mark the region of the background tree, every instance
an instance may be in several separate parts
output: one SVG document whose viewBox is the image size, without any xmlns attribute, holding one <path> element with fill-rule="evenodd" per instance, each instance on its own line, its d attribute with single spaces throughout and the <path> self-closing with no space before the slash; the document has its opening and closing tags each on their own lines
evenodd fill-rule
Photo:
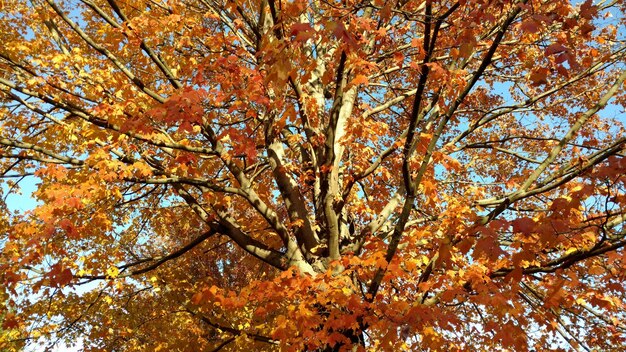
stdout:
<svg viewBox="0 0 626 352">
<path fill-rule="evenodd" d="M 12 313 L 9 326 L 22 332 L 20 338 L 2 336 L 1 348 L 19 348 L 12 343 L 83 339 L 87 350 L 349 350 L 435 350 L 530 349 L 620 350 L 626 343 L 624 274 L 626 270 L 624 89 L 625 21 L 623 0 L 593 2 L 481 0 L 472 1 L 88 0 L 0 0 L 0 155 L 5 194 L 17 192 L 20 182 L 37 182 L 35 210 L 19 213 L 2 208 L 0 279 Z"/>
</svg>

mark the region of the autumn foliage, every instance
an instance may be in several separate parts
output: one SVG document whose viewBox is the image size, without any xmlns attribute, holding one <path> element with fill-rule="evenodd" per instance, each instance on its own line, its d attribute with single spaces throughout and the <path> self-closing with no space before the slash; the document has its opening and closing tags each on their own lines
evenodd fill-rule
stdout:
<svg viewBox="0 0 626 352">
<path fill-rule="evenodd" d="M 0 0 L 0 170 L 3 201 L 0 205 L 0 351 L 78 341 L 86 351 L 335 351 L 624 350 L 626 346 L 626 150 L 625 109 L 626 3 L 622 1 L 401 0 L 327 1 L 279 0 Z M 15 201 L 31 197 L 33 206 L 15 207 Z M 21 189 L 35 191 L 16 198 Z"/>
</svg>

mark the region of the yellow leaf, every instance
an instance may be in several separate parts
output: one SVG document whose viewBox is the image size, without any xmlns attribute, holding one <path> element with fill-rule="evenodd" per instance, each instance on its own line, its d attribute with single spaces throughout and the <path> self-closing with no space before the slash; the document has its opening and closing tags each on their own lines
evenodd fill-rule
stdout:
<svg viewBox="0 0 626 352">
<path fill-rule="evenodd" d="M 119 269 L 115 266 L 111 266 L 106 272 L 107 277 L 112 278 L 117 278 L 119 275 Z"/>
</svg>

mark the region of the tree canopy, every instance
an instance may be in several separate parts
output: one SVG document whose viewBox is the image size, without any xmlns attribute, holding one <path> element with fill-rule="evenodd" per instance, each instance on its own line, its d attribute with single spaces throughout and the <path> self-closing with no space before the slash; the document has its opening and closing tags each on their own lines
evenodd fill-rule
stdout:
<svg viewBox="0 0 626 352">
<path fill-rule="evenodd" d="M 80 341 L 88 351 L 317 350 L 321 351 L 618 350 L 626 348 L 626 155 L 625 108 L 626 2 L 622 0 L 579 1 L 541 0 L 354 0 L 332 1 L 278 0 L 0 0 L 0 173 L 2 180 L 0 212 L 0 304 L 3 308 L 0 349 L 9 351 L 27 345 Z M 27 183 L 35 186 L 33 210 L 15 211 L 5 199 Z"/>
</svg>

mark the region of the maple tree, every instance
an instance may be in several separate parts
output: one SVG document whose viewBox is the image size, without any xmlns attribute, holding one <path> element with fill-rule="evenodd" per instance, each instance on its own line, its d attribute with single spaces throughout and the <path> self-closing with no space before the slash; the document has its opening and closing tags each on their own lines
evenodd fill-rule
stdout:
<svg viewBox="0 0 626 352">
<path fill-rule="evenodd" d="M 0 301 L 4 308 L 0 349 L 17 350 L 24 344 L 83 341 L 85 350 L 328 350 L 543 350 L 548 348 L 618 350 L 626 347 L 626 226 L 626 133 L 624 128 L 626 31 L 623 0 L 593 2 L 484 0 L 444 1 L 116 0 L 0 0 L 0 163 L 4 196 L 17 192 L 24 183 L 36 184 L 34 209 L 18 212 L 1 203 Z"/>
</svg>

